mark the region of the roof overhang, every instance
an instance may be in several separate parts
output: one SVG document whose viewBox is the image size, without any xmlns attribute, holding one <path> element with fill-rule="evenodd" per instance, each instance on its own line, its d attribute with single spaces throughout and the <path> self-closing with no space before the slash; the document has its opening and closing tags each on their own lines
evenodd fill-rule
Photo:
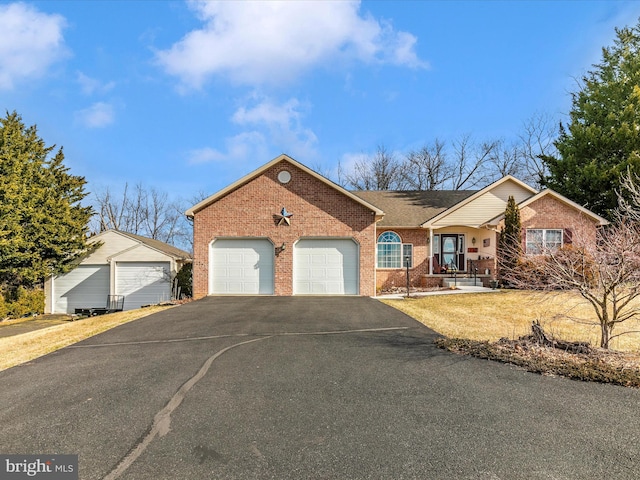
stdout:
<svg viewBox="0 0 640 480">
<path fill-rule="evenodd" d="M 575 209 L 587 217 L 592 219 L 596 223 L 601 226 L 608 225 L 609 221 L 558 193 L 550 189 L 546 189 L 519 203 L 517 208 L 521 209 L 528 206 L 532 203 L 546 196 L 551 196 L 561 202 Z M 504 219 L 504 213 L 481 225 L 485 227 L 494 227 L 498 225 L 500 221 Z"/>
<path fill-rule="evenodd" d="M 378 208 L 323 176 L 285 154 L 282 154 L 237 181 L 200 202 L 187 210 L 184 214 L 189 218 L 193 218 L 195 214 L 228 194 L 241 187 L 262 174 L 267 170 L 278 163 L 285 161 L 296 167 L 359 204 L 374 212 L 377 221 L 384 216 L 384 212 Z"/>
</svg>

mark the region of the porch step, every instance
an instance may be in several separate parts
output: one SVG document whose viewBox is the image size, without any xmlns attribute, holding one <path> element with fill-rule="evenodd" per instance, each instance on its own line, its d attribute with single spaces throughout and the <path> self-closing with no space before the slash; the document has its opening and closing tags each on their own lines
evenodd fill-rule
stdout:
<svg viewBox="0 0 640 480">
<path fill-rule="evenodd" d="M 442 280 L 442 284 L 444 287 L 465 286 L 483 286 L 482 280 L 479 278 L 473 279 L 475 278 L 456 278 L 458 279 L 450 278 L 445 278 Z"/>
</svg>

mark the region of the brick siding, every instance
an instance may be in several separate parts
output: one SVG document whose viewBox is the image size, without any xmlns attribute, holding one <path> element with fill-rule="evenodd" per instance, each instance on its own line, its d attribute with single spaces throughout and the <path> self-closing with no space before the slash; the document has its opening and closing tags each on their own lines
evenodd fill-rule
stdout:
<svg viewBox="0 0 640 480">
<path fill-rule="evenodd" d="M 239 237 L 244 238 L 268 238 L 276 247 L 285 244 L 286 249 L 274 257 L 275 295 L 293 295 L 293 245 L 298 239 L 306 237 L 331 237 L 352 238 L 359 244 L 359 287 L 361 295 L 375 295 L 375 246 L 376 238 L 374 212 L 294 165 L 283 160 L 196 213 L 194 217 L 194 245 L 193 278 L 194 299 L 208 295 L 209 251 L 211 242 L 217 238 Z M 276 216 L 284 206 L 293 215 L 290 225 L 277 225 Z M 286 184 L 281 184 L 276 177 L 283 169 L 291 172 L 291 180 Z"/>
<path fill-rule="evenodd" d="M 572 244 L 586 244 L 596 242 L 596 224 L 594 220 L 574 208 L 559 200 L 549 195 L 546 195 L 528 205 L 521 209 L 521 223 L 523 235 L 523 250 L 526 244 L 524 244 L 526 229 L 571 229 L 572 233 Z"/>
<path fill-rule="evenodd" d="M 410 286 L 424 286 L 424 282 L 423 277 L 429 273 L 429 251 L 427 243 L 428 234 L 428 230 L 424 229 L 402 229 L 384 228 L 377 231 L 376 241 L 378 236 L 386 231 L 393 231 L 399 235 L 403 244 L 413 244 L 413 267 L 409 269 Z M 395 287 L 401 287 L 406 286 L 406 268 L 394 269 L 382 269 L 378 268 L 376 271 L 376 287 L 378 291 L 385 290 Z"/>
</svg>

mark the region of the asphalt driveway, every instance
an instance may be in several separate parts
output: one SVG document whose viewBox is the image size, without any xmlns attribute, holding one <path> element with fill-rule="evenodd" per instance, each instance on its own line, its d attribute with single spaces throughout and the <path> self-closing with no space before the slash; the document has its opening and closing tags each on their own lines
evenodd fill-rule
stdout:
<svg viewBox="0 0 640 480">
<path fill-rule="evenodd" d="M 507 365 L 449 354 L 433 347 L 433 332 L 394 309 L 369 298 L 347 297 L 213 297 L 148 316 L 26 364 L 0 373 L 0 453 L 38 453 L 79 454 L 80 478 L 173 479 L 410 479 L 546 479 L 637 478 L 640 461 L 640 391 L 534 375 Z"/>
</svg>

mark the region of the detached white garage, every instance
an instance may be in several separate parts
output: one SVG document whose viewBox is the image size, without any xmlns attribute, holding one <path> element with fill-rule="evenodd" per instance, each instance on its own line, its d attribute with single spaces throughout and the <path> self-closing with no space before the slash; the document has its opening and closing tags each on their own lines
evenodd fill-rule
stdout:
<svg viewBox="0 0 640 480">
<path fill-rule="evenodd" d="M 211 242 L 209 259 L 210 277 L 209 294 L 219 294 L 270 295 L 274 294 L 274 246 L 272 242 L 263 238 L 221 238 Z"/>
<path fill-rule="evenodd" d="M 357 295 L 359 291 L 359 248 L 356 242 L 349 238 L 314 238 L 312 239 L 300 239 L 294 246 L 294 273 L 293 277 L 294 285 L 294 294 L 305 295 Z"/>
<path fill-rule="evenodd" d="M 124 295 L 124 310 L 139 308 L 144 305 L 153 304 L 171 300 L 173 279 L 178 270 L 186 263 L 191 261 L 190 254 L 165 243 L 155 240 L 119 231 L 109 230 L 93 237 L 89 241 L 93 243 L 98 242 L 102 245 L 81 261 L 75 269 L 66 274 L 48 278 L 45 284 L 45 313 L 74 313 L 76 308 L 87 308 L 106 307 L 108 295 Z"/>
</svg>

